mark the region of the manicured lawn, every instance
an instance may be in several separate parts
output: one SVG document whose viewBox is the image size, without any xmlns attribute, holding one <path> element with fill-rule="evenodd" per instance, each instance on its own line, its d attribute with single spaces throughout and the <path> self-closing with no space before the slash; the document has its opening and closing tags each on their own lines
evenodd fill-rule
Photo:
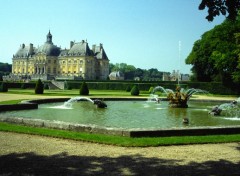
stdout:
<svg viewBox="0 0 240 176">
<path fill-rule="evenodd" d="M 193 136 L 171 137 L 149 137 L 135 138 L 125 137 L 106 135 L 96 134 L 92 134 L 80 132 L 66 131 L 62 130 L 58 130 L 43 128 L 30 127 L 26 126 L 11 124 L 0 122 L 0 131 L 14 132 L 27 134 L 40 135 L 59 138 L 84 141 L 100 143 L 105 144 L 122 146 L 129 147 L 141 147 L 174 145 L 198 144 L 209 143 L 217 143 L 236 142 L 240 142 L 240 134 L 232 135 L 220 135 L 198 136 Z"/>
<path fill-rule="evenodd" d="M 131 93 L 129 92 L 118 90 L 89 90 L 89 96 L 131 96 Z M 71 90 L 44 90 L 44 92 L 43 96 L 79 96 L 79 90 L 77 89 L 73 89 Z M 15 94 L 22 94 L 31 95 L 35 95 L 34 90 L 32 89 L 10 89 L 9 88 L 8 93 Z M 148 91 L 141 91 L 139 97 L 145 96 L 149 96 L 149 95 Z"/>
</svg>

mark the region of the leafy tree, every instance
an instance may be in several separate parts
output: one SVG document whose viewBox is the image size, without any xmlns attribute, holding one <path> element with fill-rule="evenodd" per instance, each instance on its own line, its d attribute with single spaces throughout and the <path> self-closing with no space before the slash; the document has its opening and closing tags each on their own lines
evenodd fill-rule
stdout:
<svg viewBox="0 0 240 176">
<path fill-rule="evenodd" d="M 10 73 L 12 69 L 12 65 L 7 63 L 1 63 L 0 61 L 0 71 L 7 73 Z"/>
<path fill-rule="evenodd" d="M 2 80 L 2 76 L 10 74 L 12 69 L 12 65 L 7 63 L 1 63 L 0 61 L 0 82 Z"/>
<path fill-rule="evenodd" d="M 136 96 L 138 96 L 140 92 L 138 86 L 136 85 L 135 84 L 131 90 L 131 95 Z"/>
<path fill-rule="evenodd" d="M 119 71 L 123 73 L 125 78 L 125 80 L 134 80 L 135 77 L 139 77 L 140 79 L 145 81 L 152 80 L 158 80 L 158 81 L 162 79 L 163 72 L 158 71 L 156 68 L 152 68 L 148 70 L 139 68 L 136 69 L 133 65 L 128 65 L 125 63 L 120 63 L 114 64 L 110 64 L 111 66 L 111 72 L 115 71 Z"/>
<path fill-rule="evenodd" d="M 234 80 L 234 74 L 236 79 L 237 78 L 236 74 L 239 72 L 239 68 L 237 67 L 239 63 L 239 56 L 238 58 L 239 53 L 238 48 L 236 36 L 240 29 L 240 20 L 234 21 L 226 20 L 220 25 L 216 26 L 211 30 L 203 34 L 200 40 L 198 40 L 195 42 L 191 52 L 185 61 L 188 64 L 193 64 L 192 71 L 195 78 L 199 81 L 221 81 L 225 84 L 232 84 Z"/>
<path fill-rule="evenodd" d="M 226 16 L 227 14 L 227 18 L 232 20 L 236 20 L 238 13 L 238 12 L 240 8 L 240 0 L 202 0 L 199 6 L 199 10 L 203 10 L 206 8 L 208 8 L 208 14 L 206 17 L 207 20 L 209 21 L 213 21 L 213 19 L 217 16 L 222 15 Z"/>
<path fill-rule="evenodd" d="M 85 81 L 81 84 L 80 91 L 80 95 L 89 95 L 89 90 L 87 85 Z"/>
<path fill-rule="evenodd" d="M 38 79 L 38 80 L 35 87 L 35 94 L 43 94 L 44 90 L 44 85 L 41 80 L 42 79 Z"/>
<path fill-rule="evenodd" d="M 139 68 L 137 68 L 134 73 L 134 77 L 139 77 L 141 80 L 143 78 L 144 70 Z"/>
<path fill-rule="evenodd" d="M 8 88 L 6 83 L 2 82 L 2 83 L 0 87 L 0 92 L 8 92 Z"/>
</svg>

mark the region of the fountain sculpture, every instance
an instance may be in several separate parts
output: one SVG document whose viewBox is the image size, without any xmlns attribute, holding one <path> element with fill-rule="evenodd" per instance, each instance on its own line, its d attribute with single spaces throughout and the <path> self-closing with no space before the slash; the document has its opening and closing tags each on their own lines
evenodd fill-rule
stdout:
<svg viewBox="0 0 240 176">
<path fill-rule="evenodd" d="M 107 106 L 107 104 L 101 100 L 97 99 L 93 100 L 89 98 L 85 97 L 75 97 L 68 100 L 68 101 L 64 103 L 64 106 L 69 107 L 71 107 L 73 102 L 77 102 L 83 100 L 89 101 L 90 102 L 97 106 L 99 108 L 106 108 Z"/>
<path fill-rule="evenodd" d="M 221 113 L 223 113 L 227 115 L 228 116 L 234 117 L 238 117 L 240 113 L 240 107 L 239 109 L 240 103 L 240 98 L 237 99 L 229 103 L 224 103 L 218 106 L 219 105 L 214 106 L 209 113 L 210 114 L 216 116 L 220 116 Z"/>
<path fill-rule="evenodd" d="M 165 93 L 167 94 L 167 98 L 169 101 L 169 105 L 170 107 L 183 108 L 187 108 L 188 106 L 188 104 L 187 103 L 191 96 L 196 93 L 207 93 L 209 92 L 199 89 L 193 89 L 195 88 L 188 89 L 185 91 L 179 86 L 176 87 L 176 91 L 175 93 L 170 89 L 164 89 L 163 87 L 159 86 L 158 86 L 153 89 L 153 94 L 154 94 L 156 90 L 160 89 L 161 90 Z"/>
</svg>

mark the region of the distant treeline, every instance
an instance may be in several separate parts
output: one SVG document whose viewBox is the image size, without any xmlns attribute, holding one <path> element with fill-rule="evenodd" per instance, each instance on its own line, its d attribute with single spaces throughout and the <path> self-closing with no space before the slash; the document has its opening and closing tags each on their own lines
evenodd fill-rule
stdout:
<svg viewBox="0 0 240 176">
<path fill-rule="evenodd" d="M 11 73 L 12 69 L 12 65 L 7 63 L 4 63 L 0 62 L 0 77 L 4 76 L 2 75 L 7 75 Z"/>
</svg>

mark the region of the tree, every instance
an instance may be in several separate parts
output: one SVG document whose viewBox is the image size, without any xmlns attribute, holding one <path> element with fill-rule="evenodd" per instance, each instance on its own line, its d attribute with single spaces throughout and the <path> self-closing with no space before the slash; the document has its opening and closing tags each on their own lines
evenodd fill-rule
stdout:
<svg viewBox="0 0 240 176">
<path fill-rule="evenodd" d="M 206 32 L 202 35 L 201 39 L 195 42 L 191 52 L 185 61 L 188 64 L 193 64 L 192 71 L 195 78 L 199 81 L 221 81 L 225 84 L 232 84 L 234 80 L 234 76 L 240 72 L 238 67 L 239 63 L 239 56 L 240 50 L 237 43 L 236 35 L 240 30 L 240 20 L 232 21 L 226 20 L 220 25 L 216 26 L 211 30 Z"/>
<path fill-rule="evenodd" d="M 132 65 L 128 65 L 125 63 L 118 63 L 116 64 L 110 64 L 111 70 L 111 72 L 115 71 L 119 71 L 124 74 L 125 79 L 128 80 L 134 80 L 135 77 L 139 77 L 142 80 L 148 81 L 149 80 L 158 80 L 158 81 L 162 79 L 163 72 L 158 71 L 156 68 L 152 68 L 148 70 L 144 69 L 137 68 L 137 69 Z"/>
<path fill-rule="evenodd" d="M 38 79 L 38 80 L 35 87 L 35 94 L 43 94 L 44 90 L 44 85 L 40 79 Z"/>
<path fill-rule="evenodd" d="M 89 90 L 87 85 L 85 81 L 81 84 L 80 91 L 80 95 L 89 95 Z"/>
<path fill-rule="evenodd" d="M 136 96 L 138 96 L 140 92 L 138 86 L 136 85 L 135 84 L 131 90 L 131 95 Z"/>
<path fill-rule="evenodd" d="M 228 14 L 227 18 L 232 20 L 236 20 L 238 13 L 238 12 L 240 8 L 240 0 L 202 0 L 202 1 L 199 6 L 199 10 L 203 10 L 206 8 L 208 8 L 208 14 L 206 17 L 207 20 L 209 21 L 213 21 L 216 16 L 222 15 L 226 16 Z"/>
<path fill-rule="evenodd" d="M 240 83 L 240 33 L 235 33 L 235 37 L 237 42 L 236 41 L 237 46 L 237 50 L 236 48 L 235 52 L 238 56 L 238 64 L 237 64 L 235 72 L 233 72 L 232 77 L 233 77 L 233 81 L 236 82 Z"/>
</svg>

